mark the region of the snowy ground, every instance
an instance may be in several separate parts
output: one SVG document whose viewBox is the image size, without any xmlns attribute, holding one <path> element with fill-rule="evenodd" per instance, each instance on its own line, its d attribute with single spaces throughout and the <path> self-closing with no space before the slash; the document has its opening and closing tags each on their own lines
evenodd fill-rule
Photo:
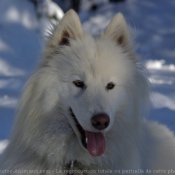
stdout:
<svg viewBox="0 0 175 175">
<path fill-rule="evenodd" d="M 106 1 L 94 12 L 87 10 L 85 5 L 80 13 L 80 17 L 85 30 L 93 34 L 99 34 L 109 22 L 113 15 L 120 11 L 123 13 L 130 26 L 134 29 L 132 32 L 136 36 L 135 42 L 138 48 L 137 51 L 140 54 L 143 61 L 148 70 L 148 77 L 152 83 L 151 89 L 153 94 L 151 101 L 152 102 L 150 115 L 149 119 L 157 121 L 166 125 L 175 132 L 175 22 L 174 18 L 175 14 L 175 1 L 171 0 L 167 1 L 163 0 L 126 0 L 125 3 L 106 3 Z M 1 0 L 0 5 L 0 155 L 3 151 L 3 150 L 7 144 L 15 113 L 15 109 L 21 90 L 29 75 L 36 66 L 40 54 L 43 39 L 37 22 L 35 10 L 31 3 L 25 0 Z"/>
</svg>

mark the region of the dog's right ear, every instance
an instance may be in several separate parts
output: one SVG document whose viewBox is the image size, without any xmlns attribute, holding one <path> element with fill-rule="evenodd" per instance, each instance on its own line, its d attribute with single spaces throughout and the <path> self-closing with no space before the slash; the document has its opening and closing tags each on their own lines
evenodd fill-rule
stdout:
<svg viewBox="0 0 175 175">
<path fill-rule="evenodd" d="M 55 30 L 52 35 L 48 44 L 48 46 L 53 48 L 59 45 L 69 45 L 69 39 L 74 39 L 78 38 L 82 36 L 83 32 L 80 21 L 78 16 L 74 10 L 69 10 L 64 16 L 60 23 Z"/>
</svg>

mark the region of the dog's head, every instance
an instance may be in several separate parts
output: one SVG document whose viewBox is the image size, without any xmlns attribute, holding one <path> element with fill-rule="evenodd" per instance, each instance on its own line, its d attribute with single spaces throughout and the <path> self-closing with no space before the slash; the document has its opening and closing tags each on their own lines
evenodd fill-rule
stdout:
<svg viewBox="0 0 175 175">
<path fill-rule="evenodd" d="M 42 76 L 43 77 L 38 79 L 40 85 L 37 95 L 39 99 L 39 90 L 45 92 L 41 99 L 44 103 L 43 111 L 52 111 L 57 104 L 61 104 L 61 108 L 69 123 L 76 135 L 82 146 L 87 149 L 92 156 L 99 156 L 103 154 L 105 150 L 105 134 L 113 128 L 117 127 L 114 124 L 118 117 L 122 121 L 134 124 L 136 116 L 133 118 L 134 115 L 138 115 L 141 101 L 144 97 L 146 87 L 146 83 L 145 79 L 140 72 L 137 60 L 133 52 L 128 28 L 123 16 L 119 13 L 114 17 L 101 36 L 94 38 L 82 31 L 81 24 L 77 15 L 74 11 L 70 10 L 64 17 L 49 39 L 39 71 Z"/>
<path fill-rule="evenodd" d="M 104 134 L 110 130 L 117 115 L 125 115 L 123 120 L 135 120 L 133 119 L 128 119 L 127 116 L 133 116 L 133 109 L 139 104 L 132 104 L 134 103 L 138 103 L 138 95 L 140 92 L 140 83 L 141 75 L 138 70 L 137 61 L 133 52 L 130 39 L 129 31 L 123 16 L 119 12 L 112 20 L 102 35 L 95 39 L 83 31 L 77 14 L 71 10 L 64 17 L 59 25 L 51 36 L 45 56 L 44 64 L 49 64 L 58 74 L 59 84 L 58 82 L 59 96 L 61 101 L 68 113 L 66 116 L 69 121 L 81 144 L 88 149 L 89 153 L 94 156 L 99 156 L 103 154 L 105 150 L 105 138 Z"/>
</svg>

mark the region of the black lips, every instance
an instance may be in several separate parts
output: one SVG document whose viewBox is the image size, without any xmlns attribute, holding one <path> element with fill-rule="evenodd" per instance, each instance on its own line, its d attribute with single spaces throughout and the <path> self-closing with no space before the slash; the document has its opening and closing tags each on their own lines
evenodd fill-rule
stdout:
<svg viewBox="0 0 175 175">
<path fill-rule="evenodd" d="M 87 149 L 86 137 L 85 132 L 81 125 L 79 123 L 71 108 L 70 109 L 70 113 L 79 131 L 81 135 L 81 141 L 83 146 Z"/>
</svg>

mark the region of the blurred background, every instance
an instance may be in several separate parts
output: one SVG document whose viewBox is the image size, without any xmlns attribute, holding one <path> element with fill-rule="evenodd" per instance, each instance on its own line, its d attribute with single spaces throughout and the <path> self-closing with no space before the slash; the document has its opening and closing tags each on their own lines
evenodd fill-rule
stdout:
<svg viewBox="0 0 175 175">
<path fill-rule="evenodd" d="M 174 132 L 175 132 L 175 0 L 63 0 L 0 0 L 0 156 L 8 143 L 10 132 L 15 115 L 15 108 L 17 103 L 23 86 L 29 76 L 36 67 L 43 49 L 46 38 L 47 32 L 50 27 L 50 23 L 55 24 L 59 23 L 65 12 L 72 8 L 79 14 L 84 30 L 96 36 L 101 33 L 115 14 L 121 11 L 131 27 L 131 31 L 136 48 L 137 53 L 140 55 L 140 59 L 148 70 L 147 76 L 151 83 L 151 108 L 149 120 L 154 120 L 164 124 Z"/>
</svg>

